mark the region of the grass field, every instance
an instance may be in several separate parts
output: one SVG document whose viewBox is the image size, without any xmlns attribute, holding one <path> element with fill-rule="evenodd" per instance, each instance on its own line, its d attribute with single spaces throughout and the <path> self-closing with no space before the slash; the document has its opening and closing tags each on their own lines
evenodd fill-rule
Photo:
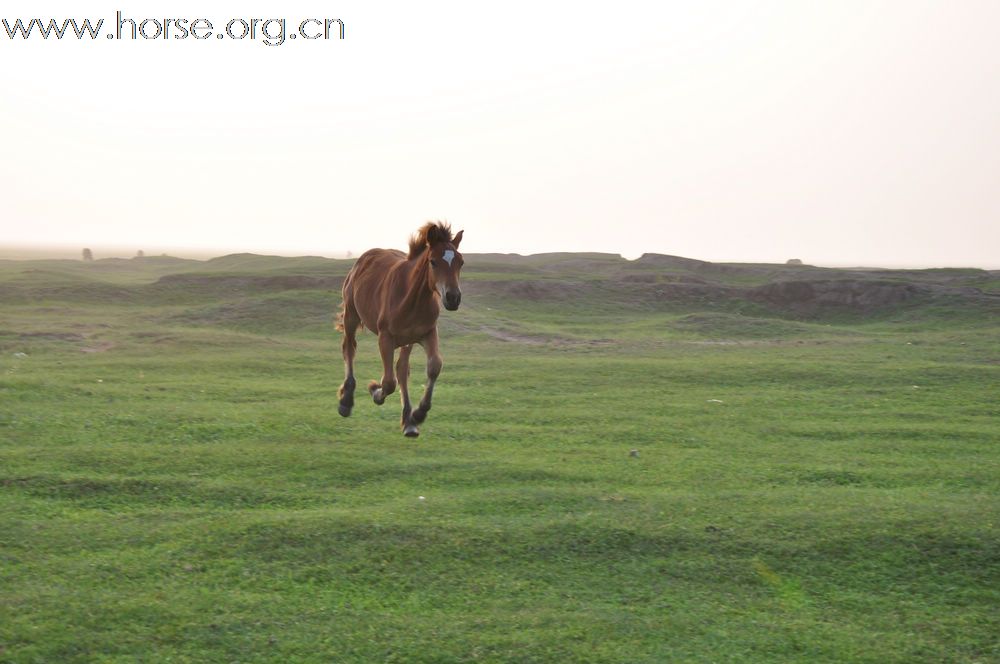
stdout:
<svg viewBox="0 0 1000 664">
<path fill-rule="evenodd" d="M 440 322 L 445 366 L 419 440 L 401 436 L 397 395 L 380 408 L 360 396 L 351 419 L 336 415 L 336 392 L 344 373 L 332 319 L 349 261 L 238 255 L 203 262 L 154 257 L 122 261 L 0 261 L 0 662 L 1000 662 L 1000 274 L 973 270 L 854 272 L 780 266 L 733 266 L 567 254 L 533 257 L 466 255 L 463 307 Z M 373 335 L 359 340 L 358 384 L 380 374 Z M 820 285 L 768 287 L 793 281 Z M 422 359 L 413 368 L 419 390 Z"/>
</svg>

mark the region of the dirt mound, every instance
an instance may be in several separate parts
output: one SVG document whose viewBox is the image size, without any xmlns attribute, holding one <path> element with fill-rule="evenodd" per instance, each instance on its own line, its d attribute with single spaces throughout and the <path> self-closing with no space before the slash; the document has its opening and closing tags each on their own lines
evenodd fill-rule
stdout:
<svg viewBox="0 0 1000 664">
<path fill-rule="evenodd" d="M 743 290 L 707 282 L 697 278 L 669 275 L 626 275 L 615 279 L 587 281 L 546 279 L 534 280 L 476 280 L 463 283 L 463 291 L 474 297 L 512 299 L 534 302 L 552 302 L 557 304 L 569 302 L 586 303 L 613 303 L 618 306 L 633 304 L 643 306 L 668 303 L 684 304 L 712 302 L 743 298 Z"/>
<path fill-rule="evenodd" d="M 175 274 L 161 277 L 153 286 L 172 289 L 179 287 L 192 290 L 222 293 L 248 293 L 275 292 L 289 290 L 339 290 L 343 282 L 343 276 L 274 275 L 267 276 L 253 275 L 216 275 L 194 274 Z"/>
<path fill-rule="evenodd" d="M 462 290 L 471 295 L 489 295 L 533 301 L 562 300 L 579 296 L 589 290 L 586 283 L 570 281 L 540 280 L 529 281 L 523 280 L 511 280 L 509 281 L 471 281 L 463 283 Z"/>
<path fill-rule="evenodd" d="M 688 275 L 653 273 L 641 273 L 627 274 L 619 278 L 619 282 L 630 283 L 654 283 L 695 284 L 706 285 L 710 282 L 702 278 Z"/>
<path fill-rule="evenodd" d="M 803 312 L 814 312 L 824 309 L 842 309 L 864 312 L 898 306 L 929 295 L 930 290 L 914 284 L 884 281 L 850 280 L 818 280 L 814 281 L 785 281 L 771 283 L 748 290 L 749 299 L 780 308 Z"/>
<path fill-rule="evenodd" d="M 707 282 L 696 278 L 674 278 L 669 276 L 653 281 L 632 275 L 628 275 L 608 284 L 608 292 L 613 294 L 617 302 L 630 302 L 640 306 L 685 305 L 701 305 L 742 299 L 742 290 L 720 284 Z"/>
</svg>

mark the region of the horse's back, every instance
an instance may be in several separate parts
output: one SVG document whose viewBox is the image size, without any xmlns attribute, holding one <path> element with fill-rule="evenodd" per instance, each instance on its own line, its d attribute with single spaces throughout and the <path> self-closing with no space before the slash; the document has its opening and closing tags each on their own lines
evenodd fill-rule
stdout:
<svg viewBox="0 0 1000 664">
<path fill-rule="evenodd" d="M 401 251 L 393 249 L 380 249 L 376 248 L 364 252 L 357 260 L 351 271 L 353 273 L 367 271 L 381 267 L 386 268 L 406 259 L 406 255 Z"/>
<path fill-rule="evenodd" d="M 343 296 L 345 305 L 353 307 L 359 315 L 364 326 L 375 331 L 380 300 L 379 295 L 381 286 L 392 267 L 406 260 L 406 253 L 393 249 L 371 249 L 360 255 L 343 283 Z"/>
<path fill-rule="evenodd" d="M 365 252 L 358 258 L 344 282 L 344 291 L 346 296 L 349 287 L 353 289 L 363 284 L 380 282 L 391 267 L 405 260 L 406 256 L 403 252 L 392 249 L 372 249 Z"/>
</svg>

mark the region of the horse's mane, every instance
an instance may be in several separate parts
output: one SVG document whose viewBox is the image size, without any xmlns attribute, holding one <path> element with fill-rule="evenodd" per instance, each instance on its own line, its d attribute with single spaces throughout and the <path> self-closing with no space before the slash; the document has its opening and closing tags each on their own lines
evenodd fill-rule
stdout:
<svg viewBox="0 0 1000 664">
<path fill-rule="evenodd" d="M 453 239 L 450 225 L 445 222 L 438 221 L 436 222 L 427 222 L 410 238 L 408 259 L 415 258 L 422 254 L 426 247 L 430 244 L 441 242 L 449 242 Z"/>
</svg>

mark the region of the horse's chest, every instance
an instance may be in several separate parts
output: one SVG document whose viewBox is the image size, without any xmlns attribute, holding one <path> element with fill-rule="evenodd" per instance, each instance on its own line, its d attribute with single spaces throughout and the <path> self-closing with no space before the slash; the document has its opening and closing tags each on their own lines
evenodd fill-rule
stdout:
<svg viewBox="0 0 1000 664">
<path fill-rule="evenodd" d="M 438 315 L 428 315 L 433 312 L 419 311 L 413 311 L 407 312 L 397 311 L 395 316 L 382 316 L 380 322 L 380 330 L 386 330 L 394 339 L 397 346 L 407 345 L 421 341 L 436 328 Z"/>
<path fill-rule="evenodd" d="M 403 322 L 390 327 L 390 331 L 395 339 L 397 346 L 407 345 L 420 342 L 428 336 L 436 327 L 436 321 L 428 323 L 425 321 L 412 321 L 408 324 Z"/>
</svg>

